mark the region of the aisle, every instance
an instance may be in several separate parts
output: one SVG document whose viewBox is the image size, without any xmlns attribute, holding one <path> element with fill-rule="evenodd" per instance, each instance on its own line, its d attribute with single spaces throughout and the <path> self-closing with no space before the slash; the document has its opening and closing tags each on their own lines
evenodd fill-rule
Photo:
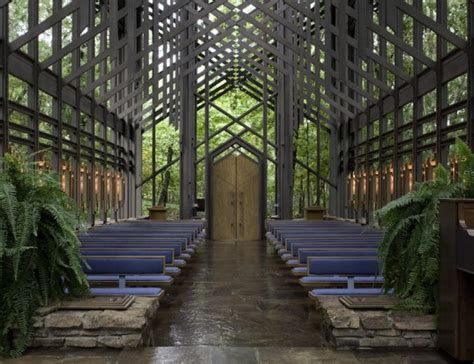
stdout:
<svg viewBox="0 0 474 364">
<path fill-rule="evenodd" d="M 214 242 L 208 241 L 200 250 L 186 270 L 187 278 L 178 280 L 185 283 L 176 285 L 162 302 L 156 324 L 155 346 L 192 346 L 196 345 L 260 347 L 265 346 L 310 347 L 321 346 L 322 340 L 319 334 L 317 315 L 305 293 L 298 284 L 288 284 L 288 272 L 265 242 Z"/>
</svg>

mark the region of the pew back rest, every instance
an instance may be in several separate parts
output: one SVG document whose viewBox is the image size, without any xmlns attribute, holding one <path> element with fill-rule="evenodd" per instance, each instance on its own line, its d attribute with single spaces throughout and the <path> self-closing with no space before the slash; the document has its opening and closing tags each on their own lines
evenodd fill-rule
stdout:
<svg viewBox="0 0 474 364">
<path fill-rule="evenodd" d="M 100 256 L 89 256 L 85 259 L 87 264 L 83 264 L 83 269 L 86 274 L 116 274 L 120 275 L 135 274 L 165 274 L 165 256 L 149 256 L 145 257 L 135 256 L 122 256 L 118 257 L 106 256 Z"/>
<path fill-rule="evenodd" d="M 174 260 L 174 250 L 166 248 L 142 249 L 138 249 L 120 248 L 114 247 L 116 248 L 89 248 L 81 249 L 81 254 L 87 259 L 88 256 L 140 256 L 138 257 L 155 256 L 160 255 L 165 257 L 166 264 L 173 264 Z"/>
<path fill-rule="evenodd" d="M 142 250 L 158 248 L 165 248 L 174 249 L 174 256 L 180 256 L 182 253 L 182 247 L 180 243 L 157 243 L 147 242 L 143 243 L 139 242 L 88 242 L 86 243 L 82 243 L 82 249 L 96 248 L 99 249 L 138 249 Z"/>
<path fill-rule="evenodd" d="M 346 248 L 350 249 L 369 248 L 376 249 L 379 247 L 379 243 L 375 242 L 300 242 L 302 243 L 292 244 L 291 247 L 291 252 L 294 257 L 298 256 L 299 249 L 312 248 L 330 248 L 337 249 L 341 248 L 342 249 Z"/>
<path fill-rule="evenodd" d="M 139 231 L 135 232 L 129 232 L 112 231 L 108 232 L 104 232 L 96 233 L 98 232 L 82 234 L 78 237 L 81 239 L 96 238 L 129 238 L 158 239 L 162 238 L 165 239 L 169 238 L 182 239 L 188 244 L 193 240 L 192 234 L 178 233 L 180 232 L 172 233 L 164 233 L 142 232 Z"/>
<path fill-rule="evenodd" d="M 309 257 L 339 256 L 357 256 L 361 257 L 364 256 L 377 257 L 379 253 L 378 249 L 368 248 L 307 248 L 303 249 L 298 249 L 298 261 L 302 264 L 306 264 Z"/>
<path fill-rule="evenodd" d="M 366 275 L 379 275 L 379 260 L 375 257 L 348 257 L 334 256 L 332 257 L 312 257 L 308 258 L 308 271 L 309 275 L 347 275 L 351 276 Z"/>
<path fill-rule="evenodd" d="M 97 239 L 81 240 L 82 245 L 88 244 L 92 244 L 96 243 L 100 244 L 123 245 L 127 245 L 127 244 L 136 246 L 143 245 L 156 245 L 158 246 L 172 244 L 179 244 L 181 250 L 187 249 L 187 245 L 186 241 L 182 241 L 175 239 L 157 240 L 151 239 L 129 238 L 118 238 L 114 239 Z"/>
</svg>

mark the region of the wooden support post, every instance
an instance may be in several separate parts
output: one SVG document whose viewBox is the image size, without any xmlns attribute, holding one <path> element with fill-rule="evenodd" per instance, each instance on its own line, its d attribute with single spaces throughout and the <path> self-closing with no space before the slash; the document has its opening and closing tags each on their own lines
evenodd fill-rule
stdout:
<svg viewBox="0 0 474 364">
<path fill-rule="evenodd" d="M 468 37 L 469 47 L 468 45 L 469 55 L 468 82 L 468 112 L 467 133 L 467 137 L 469 146 L 474 150 L 474 0 L 469 0 L 468 17 Z"/>
<path fill-rule="evenodd" d="M 196 158 L 196 152 L 195 148 L 196 142 L 196 116 L 195 83 L 194 76 L 196 71 L 181 76 L 180 93 L 181 94 L 180 111 L 181 163 L 180 168 L 180 219 L 188 219 L 192 218 L 194 205 L 196 198 L 196 168 L 195 164 Z M 193 32 L 192 28 L 188 28 L 183 33 L 183 42 L 186 42 Z M 195 59 L 191 59 L 182 68 L 183 75 L 186 69 L 191 67 L 195 63 Z M 192 52 L 192 48 L 190 44 L 183 53 L 183 57 Z M 190 15 L 186 9 L 182 20 L 186 21 Z"/>
<path fill-rule="evenodd" d="M 8 97 L 8 57 L 9 53 L 8 40 L 8 6 L 6 5 L 0 7 L 0 129 L 1 127 L 0 134 L 0 156 L 3 156 L 8 150 L 9 133 L 8 122 L 8 106 L 9 102 Z"/>
</svg>

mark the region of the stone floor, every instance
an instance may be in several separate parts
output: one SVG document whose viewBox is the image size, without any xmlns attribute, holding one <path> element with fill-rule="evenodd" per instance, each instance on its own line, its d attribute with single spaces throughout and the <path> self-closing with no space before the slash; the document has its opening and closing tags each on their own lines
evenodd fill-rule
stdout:
<svg viewBox="0 0 474 364">
<path fill-rule="evenodd" d="M 158 314 L 155 339 L 155 346 L 194 346 L 198 345 L 259 347 L 264 346 L 309 347 L 322 345 L 318 325 L 319 320 L 304 291 L 296 284 L 288 285 L 289 272 L 280 261 L 276 259 L 274 251 L 263 242 L 208 242 L 206 246 L 202 247 L 186 272 L 187 276 L 176 284 L 163 301 Z"/>
<path fill-rule="evenodd" d="M 368 352 L 336 351 L 328 347 L 319 334 L 319 318 L 303 290 L 294 282 L 273 250 L 263 242 L 209 242 L 200 248 L 178 283 L 171 288 L 163 300 L 155 323 L 154 340 L 155 347 L 121 351 L 103 350 L 36 350 L 30 352 L 22 358 L 6 362 L 13 364 L 74 363 L 80 364 L 202 363 L 383 363 L 413 363 L 421 364 L 450 363 L 447 359 L 434 352 L 412 352 L 372 351 Z"/>
<path fill-rule="evenodd" d="M 24 356 L 20 359 L 14 360 L 0 361 L 3 364 L 49 364 L 53 363 L 68 364 L 147 364 L 164 363 L 175 364 L 180 363 L 191 364 L 197 363 L 228 364 L 301 364 L 419 364 L 446 364 L 451 362 L 434 352 L 362 352 L 338 351 L 328 348 L 313 348 L 261 347 L 255 348 L 243 347 L 178 346 L 180 347 L 168 347 L 148 348 L 118 351 L 95 349 L 97 350 L 37 350 Z"/>
</svg>

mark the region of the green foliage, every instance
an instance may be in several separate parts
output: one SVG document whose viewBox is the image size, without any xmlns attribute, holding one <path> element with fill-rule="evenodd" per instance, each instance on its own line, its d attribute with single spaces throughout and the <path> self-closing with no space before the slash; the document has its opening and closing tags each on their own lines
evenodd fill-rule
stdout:
<svg viewBox="0 0 474 364">
<path fill-rule="evenodd" d="M 235 117 L 246 115 L 240 120 L 243 124 L 254 129 L 260 136 L 248 131 L 241 125 L 237 123 L 233 123 L 229 128 L 232 133 L 237 134 L 241 133 L 240 138 L 262 152 L 265 145 L 261 137 L 264 133 L 263 116 L 264 109 L 262 105 L 255 107 L 258 102 L 252 97 L 237 87 L 231 91 L 221 96 L 213 102 L 229 114 Z M 230 139 L 233 135 L 221 129 L 232 121 L 229 117 L 216 108 L 210 106 L 209 111 L 209 134 L 212 136 L 209 141 L 209 150 L 213 150 Z M 275 172 L 273 164 L 269 162 L 267 173 L 267 210 L 269 214 L 273 214 L 273 207 L 275 192 Z M 205 191 L 205 160 L 197 165 L 197 191 L 198 197 L 204 197 Z M 205 140 L 205 107 L 197 112 L 197 139 L 200 143 Z M 267 138 L 271 141 L 275 141 L 275 114 L 269 107 L 267 110 Z M 276 158 L 276 150 L 270 145 L 268 145 L 267 154 L 272 158 Z M 199 159 L 205 156 L 205 145 L 197 149 L 197 158 Z M 240 152 L 245 153 L 245 150 L 241 149 Z M 248 111 L 253 108 L 256 108 L 251 112 Z"/>
<path fill-rule="evenodd" d="M 0 355 L 18 356 L 24 351 L 31 339 L 34 313 L 39 306 L 46 305 L 64 296 L 67 289 L 73 295 L 85 294 L 88 289 L 87 280 L 81 269 L 80 245 L 74 230 L 76 221 L 73 202 L 62 192 L 57 178 L 53 175 L 36 171 L 33 164 L 27 162 L 25 157 L 7 155 L 3 161 L 3 169 L 0 173 L 0 346 Z"/>
<path fill-rule="evenodd" d="M 263 152 L 263 105 L 257 106 L 258 102 L 246 93 L 236 88 L 213 101 L 218 107 L 209 107 L 209 149 L 212 151 L 232 138 L 232 133 L 259 150 Z M 161 121 L 155 128 L 155 151 L 152 147 L 152 130 L 147 131 L 143 136 L 142 157 L 142 173 L 144 180 L 152 174 L 153 153 L 155 153 L 157 170 L 168 164 L 169 148 L 173 151 L 173 158 L 178 157 L 180 152 L 179 133 L 175 126 L 168 121 Z M 314 124 L 305 120 L 294 134 L 295 158 L 309 166 L 310 170 L 317 170 L 317 155 L 318 127 Z M 306 205 L 311 205 L 316 202 L 317 190 L 317 179 L 314 174 L 295 163 L 294 168 L 294 198 L 295 214 L 301 216 Z M 156 202 L 166 189 L 168 213 L 172 218 L 178 216 L 179 209 L 180 189 L 179 162 L 172 167 L 162 171 L 156 178 Z M 197 143 L 201 145 L 197 150 L 197 159 L 202 161 L 196 166 L 197 198 L 203 198 L 205 193 L 205 118 L 205 107 L 197 111 L 196 133 Z M 327 178 L 329 174 L 329 133 L 322 128 L 319 138 L 321 145 L 321 175 Z M 272 163 L 268 163 L 267 178 L 267 213 L 273 214 L 273 204 L 275 200 L 276 170 Z M 152 203 L 152 180 L 142 187 L 143 203 L 143 214 Z M 271 109 L 267 109 L 268 140 L 275 142 L 275 114 Z M 325 205 L 329 194 L 328 186 L 321 182 L 321 204 Z M 251 127 L 256 132 L 246 131 L 244 126 L 232 121 L 226 113 L 236 117 L 244 115 L 240 121 L 247 127 Z M 275 159 L 277 152 L 270 142 L 267 150 L 270 158 Z M 230 133 L 222 129 L 229 124 Z M 170 180 L 165 179 L 168 171 Z M 241 148 L 238 152 L 245 153 Z"/>
<path fill-rule="evenodd" d="M 474 197 L 474 155 L 471 151 L 468 145 L 459 140 L 455 144 L 454 153 L 459 164 L 459 178 L 464 187 L 466 197 Z"/>
<path fill-rule="evenodd" d="M 143 135 L 142 154 L 142 173 L 144 180 L 153 174 L 152 165 L 153 153 L 155 153 L 156 163 L 157 170 L 167 165 L 168 150 L 171 148 L 173 152 L 172 159 L 176 158 L 180 156 L 179 130 L 172 124 L 168 121 L 163 121 L 155 126 L 155 143 L 156 147 L 153 151 L 153 134 L 151 130 Z M 166 171 L 170 172 L 170 182 L 168 188 L 168 201 L 167 205 L 168 209 L 168 216 L 177 217 L 179 213 L 179 194 L 180 190 L 179 185 L 179 161 L 156 177 L 156 199 L 158 202 L 158 196 L 163 192 Z M 143 214 L 147 213 L 146 209 L 152 205 L 152 184 L 151 181 L 142 187 L 143 205 Z"/>
<path fill-rule="evenodd" d="M 317 159 L 318 151 L 317 143 L 319 138 L 320 144 L 320 175 L 329 179 L 329 170 L 330 146 L 329 148 L 330 138 L 329 133 L 322 129 L 318 139 L 318 128 L 314 123 L 306 121 L 299 126 L 294 138 L 295 158 L 307 165 L 311 170 L 316 171 L 318 167 Z M 318 180 L 317 176 L 302 166 L 295 164 L 294 171 L 294 199 L 293 203 L 294 209 L 294 215 L 297 217 L 303 217 L 305 206 L 311 206 L 317 204 L 317 200 Z M 329 197 L 329 186 L 320 180 L 321 199 L 320 204 L 326 208 Z"/>
<path fill-rule="evenodd" d="M 398 199 L 391 202 L 374 214 L 385 231 L 384 238 L 381 244 L 380 253 L 382 264 L 382 270 L 385 280 L 385 290 L 393 289 L 401 300 L 400 309 L 426 313 L 436 313 L 438 304 L 439 258 L 439 240 L 440 236 L 439 211 L 439 200 L 443 198 L 451 198 L 470 197 L 474 196 L 474 155 L 466 144 L 457 139 L 455 147 L 455 153 L 457 158 L 462 161 L 459 181 L 452 181 L 449 172 L 440 165 L 436 168 L 436 179 L 416 185 L 415 190 Z"/>
<path fill-rule="evenodd" d="M 397 294 L 402 300 L 401 308 L 412 311 L 429 312 L 436 311 L 438 273 L 439 265 L 439 199 L 460 196 L 462 191 L 459 184 L 450 182 L 448 171 L 440 165 L 436 171 L 436 180 L 418 184 L 414 191 L 388 204 L 375 214 L 386 231 L 380 250 L 381 260 L 386 289 L 395 289 Z"/>
</svg>

